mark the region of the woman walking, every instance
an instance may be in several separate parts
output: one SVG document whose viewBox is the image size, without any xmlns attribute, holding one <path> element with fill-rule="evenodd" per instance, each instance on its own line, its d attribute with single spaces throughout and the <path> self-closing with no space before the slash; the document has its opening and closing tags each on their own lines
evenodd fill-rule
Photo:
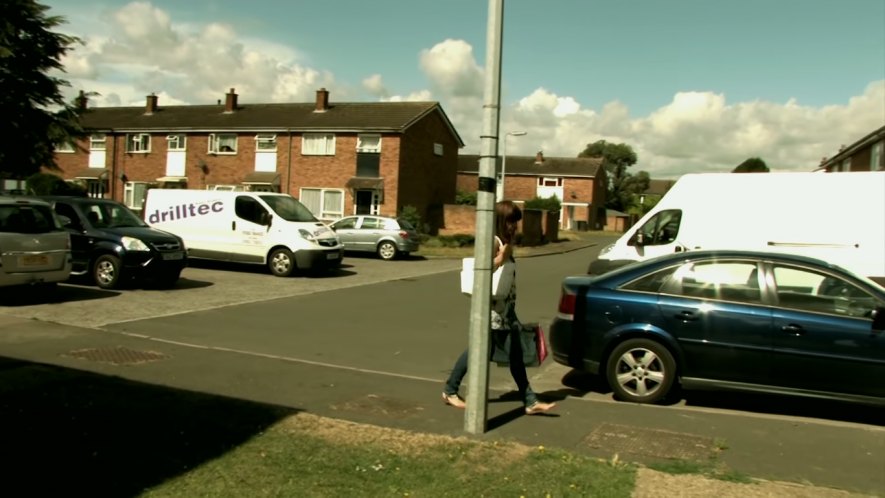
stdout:
<svg viewBox="0 0 885 498">
<path fill-rule="evenodd" d="M 554 407 L 556 403 L 547 403 L 540 401 L 529 385 L 519 337 L 521 325 L 516 315 L 516 282 L 514 278 L 508 293 L 501 299 L 492 299 L 491 308 L 491 324 L 492 334 L 511 334 L 509 357 L 509 365 L 510 371 L 525 405 L 525 414 L 532 415 L 546 412 Z M 522 218 L 522 211 L 511 201 L 501 201 L 495 205 L 495 227 L 494 266 L 493 271 L 508 261 L 515 262 L 513 255 L 513 245 L 518 223 Z M 465 408 L 465 402 L 458 394 L 461 382 L 467 371 L 467 351 L 464 351 L 458 358 L 446 383 L 442 395 L 443 400 L 446 404 L 459 408 Z"/>
</svg>

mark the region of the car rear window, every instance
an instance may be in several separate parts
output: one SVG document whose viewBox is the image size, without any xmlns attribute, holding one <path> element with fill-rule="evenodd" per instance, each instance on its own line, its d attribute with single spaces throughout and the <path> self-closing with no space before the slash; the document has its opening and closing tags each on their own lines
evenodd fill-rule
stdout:
<svg viewBox="0 0 885 498">
<path fill-rule="evenodd" d="M 413 231 L 415 230 L 414 226 L 408 221 L 404 219 L 397 219 L 397 221 L 402 229 L 406 230 Z"/>
<path fill-rule="evenodd" d="M 0 205 L 0 232 L 11 233 L 44 233 L 54 231 L 58 229 L 56 224 L 51 209 L 47 206 L 27 204 L 19 205 Z"/>
</svg>

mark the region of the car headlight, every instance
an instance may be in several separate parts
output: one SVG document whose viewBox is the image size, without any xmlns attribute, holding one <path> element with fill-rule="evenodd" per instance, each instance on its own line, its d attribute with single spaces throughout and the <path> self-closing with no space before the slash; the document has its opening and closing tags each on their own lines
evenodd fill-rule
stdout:
<svg viewBox="0 0 885 498">
<path fill-rule="evenodd" d="M 316 241 L 316 237 L 315 234 L 305 229 L 299 229 L 299 234 L 305 239 L 311 241 Z"/>
<path fill-rule="evenodd" d="M 124 248 L 129 251 L 150 251 L 150 249 L 141 239 L 125 236 L 121 238 L 121 242 Z"/>
</svg>

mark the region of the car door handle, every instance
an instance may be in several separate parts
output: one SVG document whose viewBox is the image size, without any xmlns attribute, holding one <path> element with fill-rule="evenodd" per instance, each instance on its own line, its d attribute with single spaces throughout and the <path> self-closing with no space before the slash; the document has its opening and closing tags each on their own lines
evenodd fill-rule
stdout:
<svg viewBox="0 0 885 498">
<path fill-rule="evenodd" d="M 688 311 L 682 311 L 675 315 L 676 319 L 684 321 L 694 321 L 698 319 L 694 312 Z"/>
<path fill-rule="evenodd" d="M 805 331 L 801 326 L 793 324 L 789 324 L 782 327 L 781 330 L 786 333 L 795 336 L 800 336 L 804 335 Z"/>
</svg>

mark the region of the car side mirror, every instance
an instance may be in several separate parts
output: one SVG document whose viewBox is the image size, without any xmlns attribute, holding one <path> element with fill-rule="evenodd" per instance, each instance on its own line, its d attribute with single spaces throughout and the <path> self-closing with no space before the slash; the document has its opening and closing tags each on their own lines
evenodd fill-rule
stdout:
<svg viewBox="0 0 885 498">
<path fill-rule="evenodd" d="M 885 307 L 880 306 L 872 311 L 872 329 L 878 331 L 885 331 Z"/>
<path fill-rule="evenodd" d="M 266 212 L 262 212 L 259 217 L 259 223 L 266 226 L 270 227 L 272 224 L 272 216 L 270 213 Z"/>
<path fill-rule="evenodd" d="M 644 236 L 642 232 L 638 231 L 628 240 L 628 245 L 642 247 L 644 244 Z"/>
</svg>

